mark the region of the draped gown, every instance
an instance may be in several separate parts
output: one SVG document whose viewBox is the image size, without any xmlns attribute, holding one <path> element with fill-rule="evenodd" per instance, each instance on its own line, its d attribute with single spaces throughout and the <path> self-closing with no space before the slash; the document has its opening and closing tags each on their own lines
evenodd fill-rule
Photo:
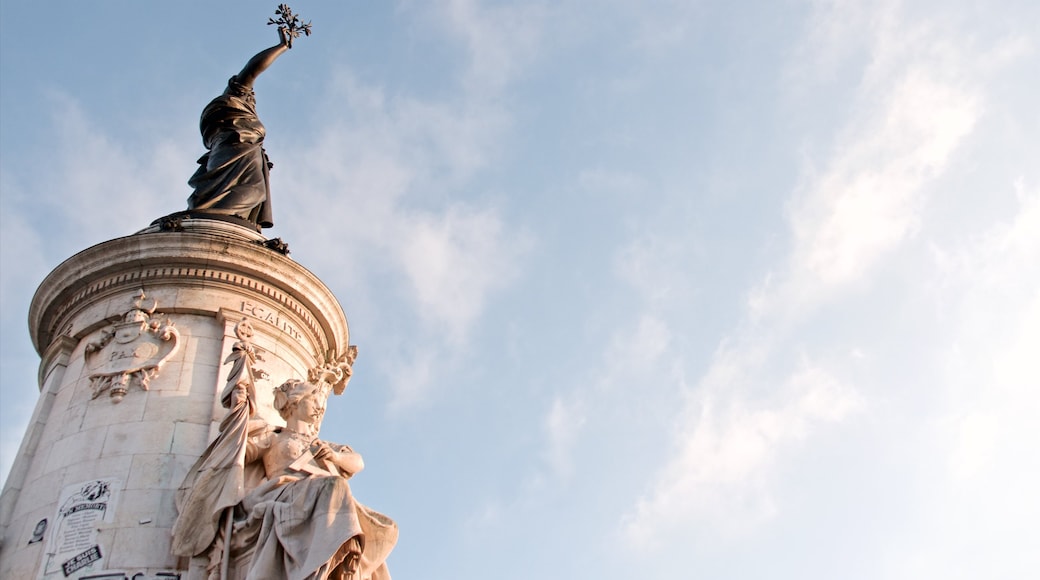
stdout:
<svg viewBox="0 0 1040 580">
<path fill-rule="evenodd" d="M 199 167 L 188 183 L 194 190 L 188 199 L 188 210 L 233 216 L 250 221 L 264 228 L 273 226 L 269 179 L 269 164 L 263 145 L 266 130 L 257 115 L 252 90 L 236 85 L 233 77 L 224 93 L 211 101 L 201 114 L 200 127 L 204 144 L 209 151 L 198 160 Z"/>
</svg>

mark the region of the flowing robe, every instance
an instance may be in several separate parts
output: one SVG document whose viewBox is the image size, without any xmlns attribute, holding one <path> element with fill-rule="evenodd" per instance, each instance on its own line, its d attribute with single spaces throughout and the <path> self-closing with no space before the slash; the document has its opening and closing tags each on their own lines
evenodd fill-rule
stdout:
<svg viewBox="0 0 1040 580">
<path fill-rule="evenodd" d="M 219 427 L 219 434 L 190 469 L 179 489 L 176 498 L 178 517 L 172 530 L 173 536 L 172 550 L 175 555 L 194 556 L 205 551 L 212 545 L 217 534 L 221 517 L 227 508 L 238 505 L 248 488 L 254 487 L 262 477 L 262 470 L 255 466 L 246 470 L 246 447 L 250 432 L 256 430 L 258 423 L 249 421 L 256 412 L 255 386 L 251 363 L 254 355 L 249 346 L 239 342 L 225 361 L 233 363 L 221 400 L 223 406 L 229 409 Z"/>
<path fill-rule="evenodd" d="M 198 160 L 200 166 L 188 183 L 195 190 L 188 199 L 188 210 L 215 213 L 234 216 L 251 221 L 261 227 L 271 227 L 273 223 L 269 183 L 269 163 L 262 145 L 266 130 L 256 114 L 255 102 L 251 95 L 240 96 L 232 88 L 233 78 L 225 93 L 212 100 L 203 111 L 200 122 L 200 130 L 208 152 Z"/>
<path fill-rule="evenodd" d="M 246 580 L 263 580 L 274 577 L 296 580 L 324 580 L 336 576 L 337 568 L 343 565 L 351 550 L 361 550 L 359 580 L 391 580 L 385 561 L 399 536 L 397 526 L 391 519 L 360 504 L 353 497 L 347 479 L 329 464 L 319 464 L 307 449 L 299 457 L 288 432 L 274 432 L 251 438 L 246 457 L 247 462 L 262 457 L 265 464 L 276 466 L 266 482 L 255 488 L 240 504 L 248 514 L 244 520 L 239 520 L 232 542 L 232 554 L 244 546 L 255 546 Z M 351 451 L 349 447 L 329 444 L 339 451 Z M 294 458 L 292 465 L 283 465 Z"/>
<path fill-rule="evenodd" d="M 256 409 L 251 364 L 252 352 L 246 348 L 235 348 L 226 361 L 234 363 L 221 399 L 229 411 L 221 423 L 220 433 L 190 470 L 177 494 L 178 517 L 173 529 L 172 553 L 184 556 L 201 556 L 217 542 L 223 550 L 229 545 L 232 558 L 252 549 L 246 579 L 326 580 L 333 574 L 356 545 L 362 549 L 359 580 L 391 580 L 385 560 L 397 541 L 398 529 L 393 520 L 354 501 L 347 479 L 329 464 L 318 465 L 310 451 L 310 440 L 300 453 L 286 445 L 286 435 L 265 429 L 261 421 L 250 420 Z M 235 512 L 235 530 L 229 543 L 218 535 L 222 515 Z M 339 451 L 352 451 L 346 446 L 332 445 Z"/>
</svg>

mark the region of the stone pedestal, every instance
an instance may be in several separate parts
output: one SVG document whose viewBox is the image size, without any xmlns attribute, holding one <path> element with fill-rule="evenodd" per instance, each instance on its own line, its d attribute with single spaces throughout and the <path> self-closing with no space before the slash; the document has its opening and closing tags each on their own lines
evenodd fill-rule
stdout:
<svg viewBox="0 0 1040 580">
<path fill-rule="evenodd" d="M 214 220 L 187 219 L 93 246 L 62 263 L 43 281 L 32 302 L 29 322 L 34 344 L 42 359 L 39 372 L 40 398 L 0 500 L 0 578 L 186 578 L 189 562 L 170 556 L 170 531 L 177 514 L 173 497 L 190 465 L 203 453 L 225 411 L 218 400 L 229 368 L 222 365 L 237 340 L 235 326 L 245 319 L 253 329 L 252 342 L 263 358 L 255 365 L 270 374 L 272 380 L 257 383 L 261 417 L 273 424 L 283 423 L 271 406 L 271 382 L 307 378 L 307 371 L 346 350 L 349 337 L 345 315 L 330 291 L 312 274 L 281 253 L 264 245 L 264 237 L 243 227 Z"/>
</svg>

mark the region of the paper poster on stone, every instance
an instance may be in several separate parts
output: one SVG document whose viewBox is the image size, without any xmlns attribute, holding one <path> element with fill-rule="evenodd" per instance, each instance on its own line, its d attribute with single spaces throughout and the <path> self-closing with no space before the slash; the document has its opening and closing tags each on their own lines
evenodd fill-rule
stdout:
<svg viewBox="0 0 1040 580">
<path fill-rule="evenodd" d="M 102 546 L 98 539 L 100 525 L 112 521 L 122 481 L 116 478 L 91 480 L 67 486 L 62 490 L 57 509 L 48 530 L 40 579 L 79 578 L 104 569 L 104 560 L 112 546 Z"/>
</svg>

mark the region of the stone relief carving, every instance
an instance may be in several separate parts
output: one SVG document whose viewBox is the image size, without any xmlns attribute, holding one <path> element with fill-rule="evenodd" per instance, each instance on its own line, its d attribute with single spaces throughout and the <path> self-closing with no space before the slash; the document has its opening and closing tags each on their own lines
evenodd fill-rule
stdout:
<svg viewBox="0 0 1040 580">
<path fill-rule="evenodd" d="M 327 362 L 321 366 L 310 369 L 308 373 L 308 381 L 315 383 L 324 383 L 329 385 L 337 396 L 343 393 L 352 375 L 352 366 L 356 359 L 359 351 L 357 345 L 350 345 L 341 356 Z"/>
<path fill-rule="evenodd" d="M 389 518 L 358 503 L 351 494 L 348 480 L 364 468 L 362 457 L 348 446 L 323 441 L 317 436 L 330 393 L 342 394 L 350 378 L 358 350 L 355 345 L 308 372 L 307 381 L 291 379 L 274 388 L 274 406 L 287 425 L 274 427 L 256 416 L 255 358 L 249 356 L 248 340 L 242 336 L 225 363 L 233 365 L 220 401 L 228 411 L 220 425 L 219 434 L 188 473 L 177 494 L 178 518 L 174 524 L 172 550 L 175 555 L 208 557 L 207 569 L 210 580 L 237 578 L 290 578 L 360 580 L 390 580 L 385 560 L 397 541 L 397 525 Z"/>
<path fill-rule="evenodd" d="M 235 335 L 239 340 L 232 345 L 232 352 L 224 359 L 224 364 L 232 364 L 232 368 L 227 378 L 227 385 L 241 385 L 255 395 L 255 381 L 259 379 L 265 379 L 269 376 L 266 371 L 255 366 L 257 361 L 263 361 L 263 351 L 251 343 L 254 332 L 253 327 L 245 317 L 234 328 Z"/>
<path fill-rule="evenodd" d="M 105 328 L 98 340 L 89 342 L 84 346 L 94 400 L 108 390 L 113 403 L 119 403 L 125 396 L 132 385 L 148 391 L 150 380 L 156 376 L 163 364 L 175 354 L 179 347 L 179 334 L 172 321 L 154 314 L 158 303 L 154 300 L 146 306 L 147 295 L 141 290 L 132 300 L 132 306 L 123 316 L 121 321 Z"/>
</svg>

